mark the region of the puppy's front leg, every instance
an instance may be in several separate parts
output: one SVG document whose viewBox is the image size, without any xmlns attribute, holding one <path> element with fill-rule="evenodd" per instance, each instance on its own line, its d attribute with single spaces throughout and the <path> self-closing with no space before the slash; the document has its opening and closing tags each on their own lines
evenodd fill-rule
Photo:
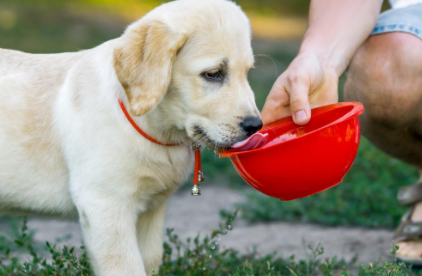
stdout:
<svg viewBox="0 0 422 276">
<path fill-rule="evenodd" d="M 162 258 L 163 250 L 162 244 L 163 238 L 163 234 L 164 224 L 167 206 L 167 199 L 162 204 L 155 209 L 147 211 L 139 216 L 137 224 L 137 231 L 139 247 L 142 255 L 147 274 L 152 276 L 152 269 L 158 270 Z"/>
<path fill-rule="evenodd" d="M 75 202 L 79 212 L 81 225 L 85 243 L 96 275 L 101 276 L 146 276 L 145 268 L 143 262 L 137 243 L 136 230 L 137 214 L 135 202 L 129 198 L 111 194 L 107 191 L 97 191 L 94 189 L 78 189 Z"/>
</svg>

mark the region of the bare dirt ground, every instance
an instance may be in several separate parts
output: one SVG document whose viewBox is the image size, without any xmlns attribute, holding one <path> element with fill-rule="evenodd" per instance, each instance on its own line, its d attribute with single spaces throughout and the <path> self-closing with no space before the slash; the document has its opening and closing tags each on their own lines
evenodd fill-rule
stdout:
<svg viewBox="0 0 422 276">
<path fill-rule="evenodd" d="M 320 242 L 325 249 L 325 257 L 337 256 L 349 261 L 358 253 L 358 262 L 375 262 L 380 259 L 385 260 L 392 260 L 388 255 L 391 244 L 392 231 L 372 229 L 341 227 L 326 227 L 315 225 L 279 222 L 263 224 L 249 224 L 237 218 L 232 231 L 222 238 L 220 245 L 237 249 L 243 252 L 251 251 L 255 246 L 257 251 L 262 254 L 271 253 L 275 251 L 286 257 L 295 254 L 297 259 L 306 258 L 308 252 L 307 245 L 315 246 Z M 205 184 L 202 188 L 202 197 L 192 197 L 189 190 L 181 190 L 176 193 L 171 200 L 168 212 L 166 224 L 166 228 L 174 228 L 181 238 L 193 237 L 200 233 L 207 234 L 218 227 L 220 221 L 219 210 L 229 208 L 234 204 L 244 200 L 240 193 L 227 187 Z M 35 237 L 36 241 L 42 243 L 49 241 L 53 242 L 58 238 L 71 234 L 72 236 L 65 244 L 79 247 L 81 243 L 81 236 L 78 223 L 71 221 L 65 221 L 31 218 L 28 223 L 30 228 L 37 230 Z"/>
</svg>

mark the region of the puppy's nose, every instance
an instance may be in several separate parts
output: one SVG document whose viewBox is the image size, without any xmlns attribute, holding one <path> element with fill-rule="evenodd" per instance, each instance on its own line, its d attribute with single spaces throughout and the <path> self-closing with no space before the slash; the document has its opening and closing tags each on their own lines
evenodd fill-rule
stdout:
<svg viewBox="0 0 422 276">
<path fill-rule="evenodd" d="M 248 136 L 250 136 L 255 133 L 261 129 L 263 125 L 262 120 L 258 117 L 247 117 L 240 123 L 240 127 L 246 132 Z"/>
</svg>

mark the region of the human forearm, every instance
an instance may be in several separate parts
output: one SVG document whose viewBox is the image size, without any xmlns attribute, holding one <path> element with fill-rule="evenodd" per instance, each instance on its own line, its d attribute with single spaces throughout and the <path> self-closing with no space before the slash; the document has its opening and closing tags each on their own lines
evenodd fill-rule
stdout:
<svg viewBox="0 0 422 276">
<path fill-rule="evenodd" d="M 275 82 L 267 99 L 262 112 L 262 117 L 265 124 L 287 116 L 292 115 L 295 123 L 301 125 L 307 124 L 311 117 L 311 108 L 338 102 L 338 79 L 346 68 L 355 52 L 368 36 L 376 23 L 382 2 L 382 0 L 311 0 L 309 27 L 305 35 L 298 55 Z"/>
<path fill-rule="evenodd" d="M 312 0 L 310 10 L 309 23 L 309 27 L 304 37 L 300 50 L 299 55 L 317 55 L 327 65 L 333 67 L 337 74 L 341 75 L 346 68 L 357 48 L 361 45 L 371 32 L 377 20 L 382 2 L 382 0 Z"/>
</svg>

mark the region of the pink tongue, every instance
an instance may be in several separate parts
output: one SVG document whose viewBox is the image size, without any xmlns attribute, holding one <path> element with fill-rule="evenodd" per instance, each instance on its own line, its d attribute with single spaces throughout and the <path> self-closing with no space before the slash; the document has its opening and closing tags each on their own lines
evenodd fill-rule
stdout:
<svg viewBox="0 0 422 276">
<path fill-rule="evenodd" d="M 264 145 L 267 140 L 268 136 L 268 133 L 263 134 L 259 133 L 255 133 L 247 139 L 236 143 L 231 146 L 231 148 L 235 149 L 238 151 L 243 151 L 255 149 L 260 147 Z"/>
</svg>

